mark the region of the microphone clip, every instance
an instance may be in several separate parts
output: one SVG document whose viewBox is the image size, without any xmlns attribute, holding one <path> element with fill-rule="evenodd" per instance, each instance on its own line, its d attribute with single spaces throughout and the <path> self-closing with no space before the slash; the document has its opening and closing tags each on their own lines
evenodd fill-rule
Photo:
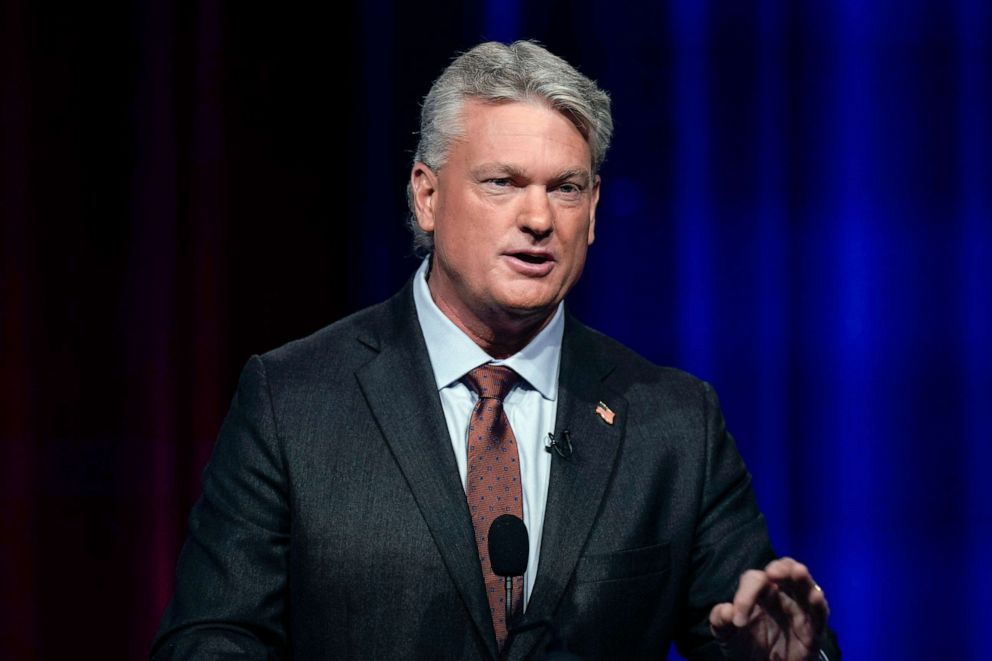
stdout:
<svg viewBox="0 0 992 661">
<path fill-rule="evenodd" d="M 557 434 L 548 432 L 548 440 L 546 441 L 545 448 L 548 453 L 553 451 L 559 456 L 564 459 L 570 459 L 573 453 L 573 449 L 570 438 L 570 430 L 563 430 Z"/>
</svg>

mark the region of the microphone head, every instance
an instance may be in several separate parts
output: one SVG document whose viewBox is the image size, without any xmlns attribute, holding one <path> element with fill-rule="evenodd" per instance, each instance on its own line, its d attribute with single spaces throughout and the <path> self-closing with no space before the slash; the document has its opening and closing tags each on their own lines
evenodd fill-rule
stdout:
<svg viewBox="0 0 992 661">
<path fill-rule="evenodd" d="M 527 568 L 529 553 L 529 538 L 525 524 L 521 519 L 511 514 L 503 514 L 494 520 L 489 530 L 488 539 L 488 548 L 490 561 L 494 574 L 505 577 L 510 576 L 522 576 Z"/>
</svg>

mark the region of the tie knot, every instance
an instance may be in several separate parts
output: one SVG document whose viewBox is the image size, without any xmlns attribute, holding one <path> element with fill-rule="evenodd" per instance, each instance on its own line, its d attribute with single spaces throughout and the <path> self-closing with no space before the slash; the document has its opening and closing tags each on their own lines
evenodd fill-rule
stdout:
<svg viewBox="0 0 992 661">
<path fill-rule="evenodd" d="M 498 365 L 486 364 L 473 369 L 462 378 L 467 386 L 477 393 L 481 399 L 495 399 L 502 401 L 517 382 L 519 375 L 510 368 Z"/>
</svg>

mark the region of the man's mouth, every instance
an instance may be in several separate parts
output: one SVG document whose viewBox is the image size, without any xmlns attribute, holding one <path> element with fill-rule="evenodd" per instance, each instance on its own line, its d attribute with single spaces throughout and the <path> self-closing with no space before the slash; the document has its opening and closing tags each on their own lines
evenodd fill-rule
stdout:
<svg viewBox="0 0 992 661">
<path fill-rule="evenodd" d="M 544 264 L 545 262 L 552 261 L 550 255 L 543 253 L 516 252 L 514 253 L 510 253 L 510 256 L 531 264 Z"/>
<path fill-rule="evenodd" d="M 508 252 L 504 255 L 509 258 L 508 263 L 510 268 L 517 273 L 529 278 L 540 278 L 548 275 L 555 269 L 555 262 L 552 252 L 539 251 L 526 251 Z"/>
</svg>

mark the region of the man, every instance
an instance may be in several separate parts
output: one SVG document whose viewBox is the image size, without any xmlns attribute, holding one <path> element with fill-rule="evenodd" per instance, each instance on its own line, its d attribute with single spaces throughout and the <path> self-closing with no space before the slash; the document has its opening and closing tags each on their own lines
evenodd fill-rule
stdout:
<svg viewBox="0 0 992 661">
<path fill-rule="evenodd" d="M 661 658 L 672 639 L 689 658 L 836 658 L 826 627 L 827 602 L 804 566 L 789 559 L 774 560 L 744 465 L 723 425 L 715 395 L 706 384 L 675 370 L 659 368 L 567 316 L 561 303 L 582 272 L 587 248 L 594 240 L 600 166 L 612 131 L 608 96 L 566 63 L 533 43 L 483 44 L 456 59 L 435 83 L 423 106 L 421 139 L 408 190 L 419 245 L 430 253 L 411 282 L 393 298 L 248 363 L 204 479 L 204 493 L 190 517 L 190 536 L 180 559 L 176 592 L 153 647 L 154 658 L 539 658 L 556 635 L 580 658 Z M 529 532 L 527 572 L 515 584 L 507 622 L 501 579 L 493 574 L 486 543 L 492 518 L 505 512 L 523 519 Z"/>
</svg>

